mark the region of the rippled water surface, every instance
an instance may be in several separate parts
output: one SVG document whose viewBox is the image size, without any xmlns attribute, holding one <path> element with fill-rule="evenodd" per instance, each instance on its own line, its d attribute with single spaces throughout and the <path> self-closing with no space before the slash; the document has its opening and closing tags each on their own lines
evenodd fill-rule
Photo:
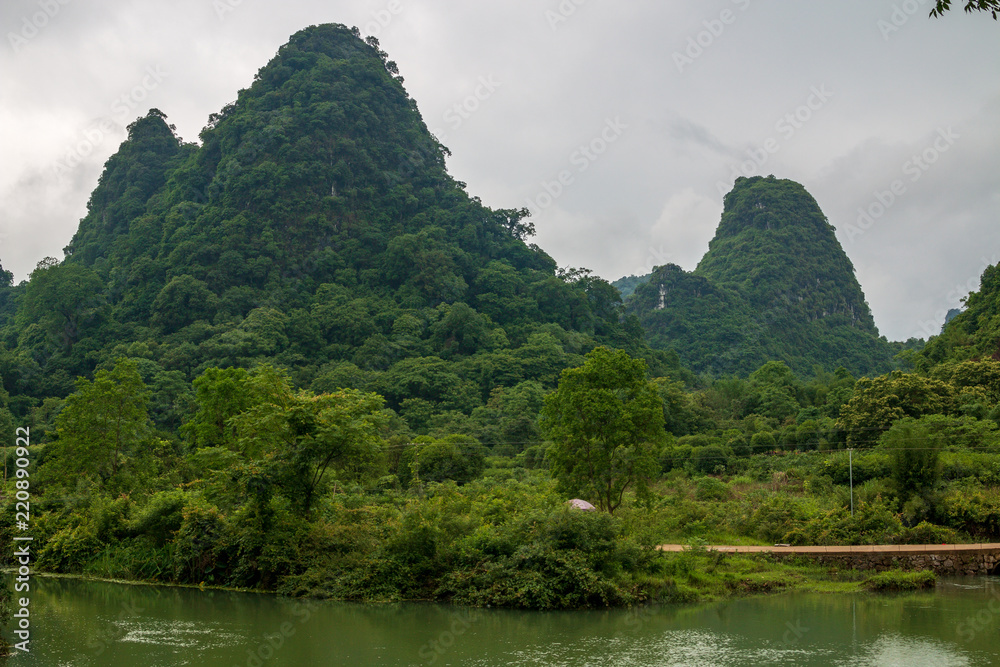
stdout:
<svg viewBox="0 0 1000 667">
<path fill-rule="evenodd" d="M 1000 578 L 944 579 L 933 592 L 893 596 L 808 594 L 737 600 L 707 605 L 646 607 L 617 611 L 528 613 L 494 609 L 476 610 L 429 604 L 359 605 L 336 603 L 307 603 L 270 596 L 92 582 L 70 579 L 34 578 L 31 596 L 31 653 L 15 653 L 7 665 L 166 667 L 176 665 L 266 667 L 328 665 L 559 665 L 738 666 L 779 665 L 897 665 L 906 667 L 1000 665 Z"/>
</svg>

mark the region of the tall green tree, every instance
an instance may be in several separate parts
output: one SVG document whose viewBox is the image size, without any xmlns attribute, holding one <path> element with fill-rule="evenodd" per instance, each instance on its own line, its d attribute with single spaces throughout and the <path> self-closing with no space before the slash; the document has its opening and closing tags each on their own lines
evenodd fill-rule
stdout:
<svg viewBox="0 0 1000 667">
<path fill-rule="evenodd" d="M 208 368 L 193 383 L 197 410 L 193 417 L 182 427 L 182 431 L 199 447 L 225 446 L 235 450 L 237 446 L 236 426 L 230 421 L 236 416 L 260 404 L 285 405 L 291 393 L 287 378 L 271 366 L 266 364 L 256 368 L 251 372 L 241 368 Z"/>
<path fill-rule="evenodd" d="M 321 494 L 328 474 L 356 480 L 375 466 L 381 447 L 379 432 L 387 420 L 383 412 L 384 400 L 376 394 L 347 389 L 328 394 L 315 395 L 307 391 L 293 392 L 289 389 L 284 393 L 270 398 L 232 418 L 239 448 L 247 457 L 261 462 L 272 471 L 272 476 L 287 497 L 303 512 L 308 512 Z"/>
<path fill-rule="evenodd" d="M 895 423 L 891 429 L 882 435 L 880 445 L 890 453 L 892 477 L 896 492 L 901 502 L 905 502 L 914 495 L 927 497 L 941 476 L 942 467 L 940 453 L 944 443 L 944 438 L 940 428 L 935 428 L 935 424 L 924 419 L 905 418 Z"/>
<path fill-rule="evenodd" d="M 594 500 L 600 509 L 612 514 L 621 504 L 626 490 L 633 487 L 639 495 L 647 494 L 647 480 L 657 472 L 657 454 L 665 438 L 663 404 L 656 385 L 647 379 L 645 361 L 633 358 L 623 351 L 599 347 L 589 353 L 582 367 L 563 370 L 557 391 L 547 396 L 543 410 L 543 426 L 553 443 L 549 450 L 553 471 L 563 491 Z"/>
<path fill-rule="evenodd" d="M 401 457 L 398 472 L 401 484 L 408 486 L 415 477 L 424 482 L 442 482 L 446 480 L 453 480 L 459 484 L 467 483 L 480 476 L 485 468 L 486 449 L 475 438 L 465 435 L 451 434 L 438 439 L 427 436 L 420 436 L 415 439 L 414 446 L 406 449 Z"/>
<path fill-rule="evenodd" d="M 3 269 L 2 264 L 0 264 L 0 287 L 11 287 L 13 284 L 13 273 L 7 270 Z"/>
<path fill-rule="evenodd" d="M 19 323 L 23 328 L 32 323 L 39 323 L 49 335 L 58 340 L 68 349 L 80 338 L 81 330 L 95 315 L 104 302 L 104 286 L 98 275 L 87 267 L 77 264 L 58 264 L 53 258 L 46 258 L 40 262 L 30 277 L 19 314 Z"/>
<path fill-rule="evenodd" d="M 847 432 L 847 444 L 857 447 L 873 446 L 882 434 L 901 418 L 937 414 L 951 415 L 955 410 L 955 388 L 952 384 L 912 374 L 894 371 L 886 375 L 874 378 L 861 378 L 855 385 L 853 396 L 841 409 L 838 426 Z"/>
<path fill-rule="evenodd" d="M 157 295 L 152 304 L 152 312 L 151 323 L 161 326 L 165 333 L 172 333 L 199 319 L 210 320 L 218 308 L 219 300 L 206 284 L 190 275 L 184 274 L 172 278 Z"/>
<path fill-rule="evenodd" d="M 46 463 L 62 474 L 87 476 L 105 487 L 115 482 L 128 457 L 139 450 L 147 438 L 147 408 L 150 394 L 142 380 L 136 362 L 127 358 L 119 358 L 112 370 L 97 370 L 92 381 L 82 377 L 77 379 L 75 392 L 66 398 L 64 407 L 55 420 L 58 436 L 54 458 Z"/>
</svg>

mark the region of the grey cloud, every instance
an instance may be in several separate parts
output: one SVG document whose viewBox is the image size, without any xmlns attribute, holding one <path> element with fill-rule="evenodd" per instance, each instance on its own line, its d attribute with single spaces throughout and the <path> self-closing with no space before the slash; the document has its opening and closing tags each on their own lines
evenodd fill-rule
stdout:
<svg viewBox="0 0 1000 667">
<path fill-rule="evenodd" d="M 585 266 L 610 279 L 634 272 L 653 255 L 694 257 L 711 232 L 705 213 L 711 200 L 721 209 L 720 182 L 731 183 L 732 167 L 773 137 L 779 145 L 756 170 L 801 182 L 813 193 L 844 241 L 883 334 L 903 339 L 946 306 L 953 288 L 981 270 L 981 257 L 1000 251 L 996 227 L 1000 170 L 996 24 L 958 11 L 937 21 L 915 14 L 886 36 L 878 25 L 892 14 L 892 0 L 861 3 L 771 3 L 722 0 L 716 3 L 616 3 L 588 0 L 553 25 L 548 12 L 560 12 L 557 0 L 525 0 L 475 4 L 453 0 L 399 0 L 403 9 L 384 26 L 374 22 L 389 0 L 349 1 L 229 2 L 233 10 L 220 17 L 212 0 L 184 0 L 175 4 L 72 0 L 20 53 L 0 42 L 0 144 L 12 159 L 0 167 L 0 189 L 6 206 L 0 222 L 0 260 L 21 280 L 44 255 L 62 256 L 104 163 L 122 137 L 103 140 L 70 177 L 55 178 L 46 170 L 93 120 L 109 115 L 111 101 L 135 87 L 146 67 L 161 65 L 170 76 L 133 110 L 136 117 L 153 105 L 165 111 L 185 139 L 194 139 L 211 114 L 233 99 L 292 33 L 310 24 L 329 22 L 376 27 L 381 45 L 397 63 L 429 127 L 446 128 L 454 175 L 491 206 L 521 206 L 561 169 L 571 169 L 574 150 L 594 138 L 607 118 L 619 116 L 629 128 L 536 217 L 540 244 L 564 266 Z M 863 237 L 846 243 L 847 227 L 873 195 L 897 177 L 907 156 L 949 124 L 964 135 Z M 835 96 L 786 139 L 774 123 L 803 104 L 811 87 L 826 84 Z M 479 77 L 493 75 L 503 84 L 458 126 L 448 123 L 443 114 L 467 96 Z M 697 229 L 673 242 L 663 237 L 686 207 L 698 212 Z M 14 25 L 39 4 L 23 0 L 0 5 L 0 26 Z M 693 40 L 704 43 L 692 65 L 679 72 L 674 59 Z M 735 19 L 720 29 L 717 21 L 727 9 Z M 671 224 L 661 221 L 667 201 Z"/>
</svg>

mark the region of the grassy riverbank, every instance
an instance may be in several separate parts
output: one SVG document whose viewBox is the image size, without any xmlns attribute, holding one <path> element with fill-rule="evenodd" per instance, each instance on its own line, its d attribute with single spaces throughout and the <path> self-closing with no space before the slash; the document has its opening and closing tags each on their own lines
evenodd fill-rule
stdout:
<svg viewBox="0 0 1000 667">
<path fill-rule="evenodd" d="M 705 550 L 704 543 L 769 544 L 815 536 L 819 544 L 954 542 L 969 538 L 956 529 L 928 524 L 907 527 L 889 499 L 871 493 L 871 484 L 856 490 L 856 516 L 840 505 L 838 489 L 815 483 L 810 469 L 828 469 L 831 454 L 810 456 L 757 457 L 740 474 L 728 477 L 674 473 L 654 487 L 652 497 L 642 502 L 630 496 L 616 513 L 572 511 L 544 470 L 526 468 L 516 459 L 493 457 L 481 478 L 461 486 L 451 482 L 412 485 L 410 489 L 351 487 L 323 498 L 314 515 L 303 518 L 277 497 L 255 511 L 225 512 L 207 502 L 209 486 L 160 494 L 142 506 L 126 497 L 111 499 L 96 494 L 74 505 L 39 502 L 35 552 L 40 570 L 113 580 L 259 590 L 292 595 L 367 602 L 425 600 L 530 609 L 572 609 L 623 606 L 655 602 L 690 602 L 791 591 L 844 592 L 904 589 L 934 581 L 890 573 L 871 580 L 868 574 L 816 565 L 806 558 L 778 561 L 766 554 L 726 554 Z M 683 553 L 663 553 L 654 547 L 664 543 L 690 544 Z"/>
<path fill-rule="evenodd" d="M 633 581 L 639 602 L 687 603 L 711 601 L 729 598 L 797 592 L 838 593 L 907 591 L 933 587 L 937 576 L 927 571 L 916 572 L 897 570 L 876 573 L 853 570 L 841 570 L 814 564 L 807 557 L 785 563 L 772 559 L 766 554 L 726 554 L 693 546 L 684 552 L 664 555 L 665 569 L 671 575 L 642 577 Z M 80 580 L 134 586 L 156 586 L 268 595 L 279 591 L 253 588 L 132 579 L 79 574 L 35 571 L 33 577 Z M 306 596 L 325 597 L 321 591 L 298 591 Z M 398 599 L 374 600 L 368 602 L 398 602 Z M 5 567 L 1 572 L 8 573 L 15 571 Z"/>
</svg>

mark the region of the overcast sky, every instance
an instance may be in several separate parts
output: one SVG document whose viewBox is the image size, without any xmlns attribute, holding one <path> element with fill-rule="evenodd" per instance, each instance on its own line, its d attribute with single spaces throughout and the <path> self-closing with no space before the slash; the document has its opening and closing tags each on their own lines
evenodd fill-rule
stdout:
<svg viewBox="0 0 1000 667">
<path fill-rule="evenodd" d="M 193 141 L 211 113 L 233 100 L 292 33 L 309 25 L 330 22 L 358 25 L 364 35 L 375 35 L 395 62 L 428 126 L 452 152 L 449 171 L 489 206 L 533 209 L 538 243 L 563 266 L 585 267 L 610 280 L 670 262 L 692 270 L 706 250 L 721 215 L 722 196 L 738 175 L 771 174 L 800 182 L 817 199 L 852 261 L 881 332 L 893 341 L 937 332 L 946 310 L 959 305 L 986 265 L 1000 261 L 1000 25 L 986 15 L 954 11 L 939 20 L 926 17 L 933 0 L 715 1 L 508 0 L 490 3 L 449 0 L 184 0 L 173 2 L 110 0 L 5 0 L 0 7 L 3 42 L 0 46 L 0 262 L 21 281 L 44 256 L 62 258 L 105 162 L 125 137 L 124 126 L 154 106 L 165 112 L 183 138 Z"/>
</svg>

